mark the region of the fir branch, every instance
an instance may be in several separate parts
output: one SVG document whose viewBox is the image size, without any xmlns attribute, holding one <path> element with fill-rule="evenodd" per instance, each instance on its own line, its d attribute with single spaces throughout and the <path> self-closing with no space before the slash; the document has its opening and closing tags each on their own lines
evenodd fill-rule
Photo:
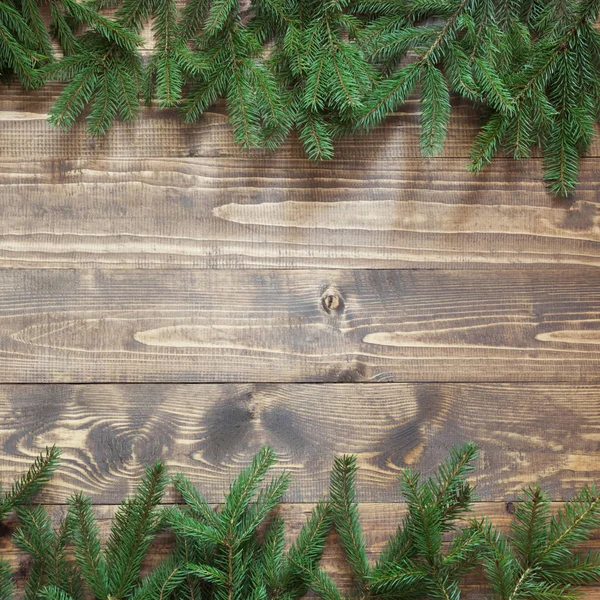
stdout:
<svg viewBox="0 0 600 600">
<path fill-rule="evenodd" d="M 35 47 L 40 54 L 47 59 L 51 58 L 53 54 L 50 40 L 37 0 L 21 0 L 20 5 L 21 12 L 24 19 L 27 23 L 35 40 Z"/>
<path fill-rule="evenodd" d="M 428 66 L 424 71 L 421 82 L 422 102 L 421 129 L 421 148 L 424 156 L 433 156 L 441 151 L 446 134 L 447 124 L 450 117 L 450 93 L 446 82 L 438 68 L 434 66 Z"/>
<path fill-rule="evenodd" d="M 542 552 L 541 557 L 552 562 L 560 560 L 563 553 L 570 551 L 572 547 L 576 546 L 589 538 L 595 530 L 600 527 L 600 497 L 593 486 L 592 488 L 583 488 L 575 498 L 566 504 L 564 509 L 559 511 L 558 515 L 550 520 L 549 541 L 547 548 Z"/>
<path fill-rule="evenodd" d="M 508 600 L 515 585 L 518 577 L 518 561 L 513 549 L 504 535 L 499 532 L 488 520 L 484 519 L 478 521 L 474 521 L 472 526 L 479 532 L 484 544 L 485 554 L 482 559 L 486 577 L 499 600 Z"/>
<path fill-rule="evenodd" d="M 166 522 L 174 531 L 180 535 L 197 541 L 202 544 L 210 545 L 217 544 L 223 540 L 223 523 L 220 521 L 218 527 L 212 527 L 206 524 L 183 511 L 180 508 L 175 507 L 165 510 L 164 517 Z"/>
<path fill-rule="evenodd" d="M 14 592 L 14 586 L 12 580 L 12 571 L 9 563 L 1 559 L 0 564 L 0 600 L 12 600 Z"/>
<path fill-rule="evenodd" d="M 188 478 L 184 474 L 180 473 L 173 477 L 173 482 L 174 486 L 181 496 L 188 509 L 191 511 L 194 517 L 213 527 L 218 528 L 220 522 L 217 514 L 206 501 Z"/>
<path fill-rule="evenodd" d="M 332 524 L 332 516 L 329 504 L 320 501 L 313 510 L 309 518 L 302 527 L 296 539 L 292 545 L 286 557 L 282 558 L 279 584 L 273 594 L 274 598 L 285 598 L 291 595 L 300 597 L 304 595 L 311 585 L 311 580 L 305 575 L 313 573 L 318 566 L 324 552 L 326 539 Z"/>
<path fill-rule="evenodd" d="M 63 549 L 64 535 L 56 538 L 52 534 L 49 519 L 44 509 L 27 506 L 47 482 L 59 464 L 60 450 L 53 446 L 37 457 L 27 473 L 16 481 L 0 502 L 0 522 L 4 521 L 10 511 L 16 510 L 21 524 L 15 535 L 16 545 L 26 551 L 30 551 L 34 558 L 25 588 L 25 599 L 36 598 L 45 578 L 54 581 L 58 570 L 63 566 L 64 553 Z M 12 600 L 14 591 L 11 568 L 7 562 L 0 560 L 0 600 Z"/>
<path fill-rule="evenodd" d="M 324 118 L 316 114 L 309 114 L 298 118 L 298 125 L 300 128 L 299 137 L 309 158 L 313 160 L 325 160 L 333 158 L 334 149 L 333 140 L 333 131 Z"/>
<path fill-rule="evenodd" d="M 324 570 L 307 567 L 301 563 L 296 566 L 312 591 L 314 591 L 321 600 L 342 600 L 341 594 L 334 582 Z"/>
<path fill-rule="evenodd" d="M 474 568 L 482 540 L 480 532 L 472 527 L 461 529 L 452 538 L 449 548 L 444 552 L 442 541 L 444 534 L 456 530 L 456 520 L 462 520 L 470 509 L 472 498 L 472 490 L 466 481 L 477 455 L 477 448 L 471 443 L 452 449 L 449 459 L 441 464 L 435 476 L 424 480 L 419 474 L 407 469 L 401 474 L 401 489 L 408 503 L 408 513 L 382 553 L 371 576 L 372 590 L 380 594 L 398 594 L 404 597 L 419 597 L 425 589 L 429 596 L 443 600 L 454 600 L 460 596 L 459 582 L 462 577 Z"/>
<path fill-rule="evenodd" d="M 524 564 L 528 566 L 533 565 L 539 557 L 547 542 L 547 530 L 550 514 L 550 505 L 549 501 L 539 488 L 525 490 L 525 500 L 519 503 L 511 528 L 513 545 L 520 555 Z"/>
<path fill-rule="evenodd" d="M 442 520 L 442 511 L 430 492 L 429 485 L 421 483 L 421 475 L 410 470 L 404 470 L 400 480 L 402 492 L 408 503 L 409 517 L 408 526 L 419 553 L 430 566 L 434 566 L 441 549 L 443 525 Z"/>
<path fill-rule="evenodd" d="M 126 27 L 124 27 L 117 21 L 105 17 L 86 4 L 78 2 L 77 0 L 60 0 L 61 4 L 64 9 L 66 14 L 76 20 L 78 23 L 87 25 L 109 42 L 125 50 L 134 51 L 141 45 L 142 41 L 136 34 Z"/>
<path fill-rule="evenodd" d="M 600 526 L 600 502 L 594 490 L 584 489 L 555 516 L 549 516 L 549 501 L 539 488 L 525 490 L 525 497 L 519 505 L 514 521 L 511 525 L 511 535 L 509 539 L 484 520 L 473 523 L 483 539 L 483 562 L 486 576 L 496 597 L 502 600 L 513 600 L 530 596 L 550 599 L 575 596 L 578 586 L 593 580 L 600 571 L 600 557 L 592 552 L 582 555 L 574 554 L 573 550 L 590 537 L 593 531 Z"/>
<path fill-rule="evenodd" d="M 71 596 L 65 591 L 60 589 L 53 586 L 48 586 L 39 591 L 38 597 L 42 600 L 73 600 Z"/>
<path fill-rule="evenodd" d="M 122 504 L 115 516 L 110 538 L 107 545 L 105 556 L 109 568 L 110 596 L 114 598 L 123 598 L 127 596 L 138 582 L 140 569 L 149 547 L 161 523 L 161 517 L 158 507 L 162 499 L 167 480 L 164 464 L 157 463 L 152 467 L 148 467 L 140 485 L 133 498 Z"/>
<path fill-rule="evenodd" d="M 600 34 L 595 27 L 600 11 L 599 0 L 506 1 L 482 0 L 334 0 L 252 0 L 243 15 L 239 0 L 190 0 L 181 11 L 174 0 L 48 0 L 52 24 L 47 32 L 36 0 L 0 3 L 0 74 L 5 82 L 16 76 L 28 88 L 53 79 L 67 82 L 63 92 L 50 111 L 49 123 L 67 130 L 85 113 L 91 135 L 104 135 L 116 119 L 131 120 L 139 113 L 139 96 L 161 108 L 178 107 L 185 121 L 196 121 L 214 102 L 225 99 L 236 142 L 245 148 L 276 148 L 295 130 L 309 158 L 319 160 L 332 158 L 335 138 L 378 126 L 420 87 L 422 154 L 431 157 L 442 150 L 450 115 L 450 94 L 456 93 L 484 110 L 485 120 L 471 152 L 471 170 L 478 173 L 503 147 L 515 158 L 528 157 L 535 146 L 542 147 L 544 177 L 552 194 L 566 197 L 576 189 L 580 160 L 591 144 L 600 115 Z M 142 67 L 139 32 L 151 21 L 154 47 L 146 68 Z M 53 60 L 51 34 L 59 42 L 65 56 Z M 101 12 L 106 8 L 117 8 L 112 19 Z"/>
<path fill-rule="evenodd" d="M 265 535 L 261 550 L 262 558 L 262 567 L 266 586 L 272 590 L 277 589 L 280 585 L 281 571 L 282 571 L 285 540 L 285 523 L 282 518 L 276 516 L 269 526 Z"/>
<path fill-rule="evenodd" d="M 45 453 L 38 456 L 25 475 L 16 481 L 5 495 L 0 504 L 0 521 L 3 521 L 8 513 L 16 507 L 28 503 L 42 488 L 49 480 L 59 463 L 60 451 L 55 445 L 50 448 L 47 448 Z"/>
<path fill-rule="evenodd" d="M 207 12 L 210 5 L 210 0 L 189 0 L 183 9 L 181 21 L 181 34 L 184 39 L 190 39 L 198 34 L 204 21 L 205 21 Z"/>
<path fill-rule="evenodd" d="M 231 579 L 229 574 L 213 566 L 202 564 L 189 564 L 185 566 L 187 574 L 196 576 L 210 583 L 216 584 L 218 586 L 228 588 L 229 596 L 233 595 Z"/>
<path fill-rule="evenodd" d="M 49 563 L 53 558 L 55 550 L 53 543 L 54 535 L 52 524 L 49 517 L 43 507 L 23 509 L 18 511 L 20 526 L 14 536 L 15 545 L 32 556 L 32 563 L 24 594 L 25 600 L 35 600 L 38 596 L 40 590 L 46 582 L 46 572 L 49 568 Z"/>
<path fill-rule="evenodd" d="M 358 508 L 355 489 L 357 468 L 355 456 L 342 456 L 335 459 L 331 475 L 330 486 L 331 509 L 334 523 L 347 559 L 359 584 L 364 587 L 370 575 L 371 570 L 367 560 L 364 536 L 360 525 Z"/>
<path fill-rule="evenodd" d="M 48 119 L 51 124 L 59 128 L 66 130 L 72 126 L 84 110 L 86 105 L 91 99 L 96 87 L 98 80 L 98 72 L 95 63 L 91 62 L 87 64 L 81 63 L 83 67 L 65 88 L 57 101 L 50 109 Z"/>
<path fill-rule="evenodd" d="M 290 481 L 290 474 L 285 472 L 282 475 L 268 483 L 259 493 L 254 504 L 246 510 L 246 514 L 240 519 L 239 529 L 237 533 L 238 543 L 243 542 L 255 533 L 260 525 L 271 511 L 279 504 L 289 485 Z"/>
<path fill-rule="evenodd" d="M 157 3 L 153 0 L 123 0 L 115 15 L 117 22 L 123 27 L 139 34 L 144 24 L 151 18 L 154 6 Z M 114 4 L 119 4 L 119 0 L 114 0 Z"/>
<path fill-rule="evenodd" d="M 468 444 L 453 449 L 434 476 L 425 478 L 410 470 L 403 471 L 401 484 L 407 504 L 407 513 L 374 566 L 368 564 L 355 495 L 356 459 L 348 456 L 337 458 L 332 469 L 330 503 L 318 503 L 286 554 L 284 521 L 279 516 L 271 517 L 289 483 L 286 473 L 263 483 L 276 458 L 271 449 L 264 448 L 232 483 L 222 510 L 214 511 L 183 475 L 174 478 L 185 505 L 158 510 L 166 481 L 165 470 L 160 463 L 148 469 L 135 495 L 124 502 L 117 511 L 106 550 L 102 549 L 90 499 L 79 494 L 70 499 L 66 520 L 55 530 L 44 508 L 18 508 L 20 525 L 14 537 L 18 546 L 32 557 L 25 597 L 53 600 L 84 600 L 83 582 L 98 600 L 164 600 L 171 598 L 229 600 L 291 600 L 302 597 L 309 589 L 325 600 L 341 600 L 342 596 L 334 581 L 319 565 L 332 521 L 344 546 L 349 566 L 360 585 L 357 597 L 386 600 L 399 597 L 410 600 L 426 597 L 441 600 L 460 600 L 462 578 L 481 562 L 494 599 L 507 600 L 575 598 L 578 587 L 600 579 L 600 556 L 597 552 L 578 553 L 576 549 L 600 528 L 600 499 L 593 488 L 585 488 L 553 516 L 549 510 L 549 499 L 537 488 L 528 489 L 518 507 L 508 537 L 483 518 L 459 527 L 471 507 L 472 491 L 467 480 L 478 452 L 474 445 Z M 176 545 L 171 554 L 140 582 L 139 571 L 150 542 L 163 523 L 174 529 Z M 11 573 L 7 565 L 0 562 L 0 600 L 12 595 Z M 32 470 L 35 474 L 44 469 L 41 456 Z M 71 562 L 69 546 L 72 542 L 75 562 Z"/>
<path fill-rule="evenodd" d="M 369 129 L 382 122 L 385 117 L 399 105 L 405 102 L 409 95 L 416 87 L 420 81 L 421 73 L 421 66 L 419 62 L 414 62 L 402 68 L 398 72 L 386 79 L 384 79 L 374 91 L 373 98 L 365 103 L 365 110 L 361 114 L 358 120 L 358 126 Z"/>
<path fill-rule="evenodd" d="M 452 522 L 468 510 L 472 500 L 472 488 L 465 480 L 474 469 L 474 464 L 478 457 L 478 447 L 472 443 L 466 443 L 451 449 L 449 458 L 441 463 L 433 480 L 429 480 L 430 493 L 435 499 L 436 505 L 442 509 L 441 518 L 444 530 L 452 529 Z"/>
<path fill-rule="evenodd" d="M 394 595 L 405 597 L 410 597 L 415 595 L 415 589 L 424 586 L 427 575 L 423 568 L 409 560 L 394 561 L 382 560 L 378 565 L 374 571 L 371 580 L 372 591 L 376 594 L 385 596 Z"/>
<path fill-rule="evenodd" d="M 267 483 L 261 488 L 264 479 L 277 458 L 270 448 L 264 447 L 254 458 L 251 465 L 242 471 L 232 483 L 221 512 L 214 512 L 186 478 L 177 475 L 175 482 L 187 505 L 185 510 L 175 508 L 165 511 L 165 521 L 182 539 L 190 542 L 202 552 L 195 554 L 195 560 L 191 561 L 186 547 L 176 552 L 185 575 L 195 578 L 211 588 L 216 597 L 231 600 L 262 597 L 266 591 L 265 572 L 269 572 L 270 587 L 281 587 L 283 558 L 281 554 L 283 529 L 275 525 L 275 532 L 258 545 L 258 529 L 281 499 L 289 483 L 289 476 L 285 473 Z"/>
<path fill-rule="evenodd" d="M 177 557 L 173 555 L 161 563 L 148 575 L 143 580 L 139 586 L 132 595 L 132 600 L 166 600 L 174 595 L 183 585 L 187 576 L 185 569 L 183 569 Z"/>
<path fill-rule="evenodd" d="M 69 500 L 67 519 L 74 546 L 75 561 L 81 573 L 82 577 L 95 596 L 97 600 L 110 600 L 110 589 L 109 572 L 105 556 L 101 549 L 98 526 L 92 511 L 91 500 L 81 494 L 77 494 Z"/>
<path fill-rule="evenodd" d="M 408 519 L 404 518 L 398 525 L 395 532 L 390 538 L 386 544 L 377 562 L 376 569 L 379 570 L 385 567 L 383 565 L 397 564 L 413 557 L 415 553 L 412 537 L 410 535 L 408 527 Z"/>
<path fill-rule="evenodd" d="M 43 74 L 45 78 L 69 82 L 49 112 L 49 122 L 58 128 L 69 129 L 89 106 L 87 121 L 90 134 L 96 136 L 105 134 L 118 116 L 128 121 L 137 114 L 141 66 L 141 60 L 138 49 L 142 42 L 131 24 L 124 26 L 119 20 L 107 18 L 99 13 L 92 5 L 74 0 L 51 0 L 52 26 L 63 49 L 65 57 L 44 67 Z"/>
<path fill-rule="evenodd" d="M 254 458 L 250 466 L 243 470 L 230 487 L 229 494 L 228 494 L 220 516 L 223 523 L 227 524 L 227 530 L 231 536 L 235 534 L 235 529 L 240 523 L 251 501 L 270 468 L 276 463 L 276 456 L 273 450 L 269 447 L 263 447 Z"/>
<path fill-rule="evenodd" d="M 471 162 L 469 166 L 470 170 L 476 173 L 481 171 L 485 165 L 490 163 L 500 147 L 509 126 L 509 119 L 498 113 L 492 115 L 483 127 L 472 148 L 470 154 Z"/>
</svg>

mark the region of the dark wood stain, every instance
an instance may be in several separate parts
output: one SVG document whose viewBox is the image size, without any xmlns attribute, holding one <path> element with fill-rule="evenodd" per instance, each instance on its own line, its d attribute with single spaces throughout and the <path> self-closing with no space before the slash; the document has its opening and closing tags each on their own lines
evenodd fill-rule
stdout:
<svg viewBox="0 0 600 600">
<path fill-rule="evenodd" d="M 0 267 L 151 269 L 160 267 L 239 269 L 272 268 L 430 268 L 465 269 L 600 266 L 600 224 L 595 159 L 582 160 L 581 183 L 575 200 L 555 200 L 546 194 L 537 161 L 518 163 L 501 160 L 490 165 L 482 179 L 466 173 L 463 157 L 426 161 L 416 158 L 379 156 L 371 159 L 363 152 L 361 159 L 341 158 L 321 164 L 277 154 L 259 159 L 240 153 L 229 157 L 177 158 L 78 158 L 66 163 L 45 158 L 0 162 Z"/>
<path fill-rule="evenodd" d="M 600 280 L 595 269 L 551 270 L 421 271 L 339 271 L 273 270 L 269 271 L 25 270 L 3 270 L 0 279 L 0 383 L 45 382 L 325 382 L 477 381 L 598 383 L 600 379 L 600 313 Z M 322 288 L 337 290 L 332 298 L 344 309 L 331 314 L 323 309 Z M 245 416 L 234 419 L 244 431 Z"/>
<path fill-rule="evenodd" d="M 271 444 L 281 457 L 281 466 L 291 471 L 294 480 L 286 499 L 291 502 L 314 502 L 326 493 L 330 467 L 335 454 L 356 453 L 361 467 L 359 478 L 362 499 L 372 502 L 399 502 L 397 478 L 401 469 L 409 466 L 430 474 L 452 446 L 470 439 L 481 446 L 481 458 L 474 478 L 481 501 L 514 501 L 524 486 L 538 482 L 558 500 L 568 499 L 587 481 L 600 479 L 597 444 L 600 433 L 600 387 L 547 384 L 264 384 L 158 385 L 154 384 L 90 385 L 0 385 L 0 461 L 4 481 L 19 474 L 34 454 L 53 441 L 63 447 L 63 464 L 42 498 L 42 502 L 63 503 L 77 488 L 86 491 L 99 503 L 118 503 L 125 494 L 132 492 L 145 464 L 163 459 L 173 471 L 182 470 L 198 484 L 211 502 L 220 502 L 230 480 L 263 444 Z M 25 405 L 44 427 L 37 427 L 16 408 Z M 46 402 L 38 401 L 46 393 Z"/>
</svg>

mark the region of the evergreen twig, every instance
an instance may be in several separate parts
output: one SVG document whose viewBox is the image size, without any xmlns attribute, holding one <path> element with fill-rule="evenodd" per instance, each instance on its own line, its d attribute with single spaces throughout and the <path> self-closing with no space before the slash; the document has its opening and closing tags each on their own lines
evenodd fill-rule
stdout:
<svg viewBox="0 0 600 600">
<path fill-rule="evenodd" d="M 47 565 L 53 571 L 62 558 L 60 551 L 56 554 L 48 552 L 55 549 L 48 528 L 48 522 L 45 518 L 45 511 L 31 507 L 31 503 L 35 496 L 49 480 L 59 463 L 60 451 L 57 447 L 53 446 L 37 457 L 32 465 L 25 474 L 18 479 L 4 495 L 0 502 L 0 524 L 4 521 L 11 511 L 16 510 L 22 522 L 28 524 L 16 532 L 15 539 L 17 545 L 31 553 L 34 559 L 28 582 L 25 591 L 25 596 L 27 600 L 36 598 L 36 594 L 39 589 L 43 571 Z M 14 589 L 12 577 L 12 570 L 8 562 L 0 559 L 0 600 L 12 600 Z"/>
<path fill-rule="evenodd" d="M 3 498 L 0 502 L 0 521 L 3 521 L 8 513 L 16 507 L 26 504 L 36 495 L 49 480 L 59 463 L 60 451 L 55 445 L 50 448 L 47 448 L 44 454 L 39 455 L 26 473 L 14 483 L 9 491 L 5 493 Z"/>
<path fill-rule="evenodd" d="M 519 503 L 511 526 L 509 538 L 500 532 L 486 519 L 474 521 L 473 528 L 478 531 L 482 539 L 483 562 L 487 578 L 496 598 L 500 600 L 514 600 L 530 597 L 542 597 L 550 599 L 574 597 L 578 587 L 597 580 L 600 576 L 600 556 L 593 552 L 579 554 L 575 551 L 579 545 L 587 540 L 600 525 L 600 500 L 594 488 L 585 488 L 556 515 L 550 515 L 550 500 L 538 487 L 524 490 L 525 496 Z"/>
</svg>

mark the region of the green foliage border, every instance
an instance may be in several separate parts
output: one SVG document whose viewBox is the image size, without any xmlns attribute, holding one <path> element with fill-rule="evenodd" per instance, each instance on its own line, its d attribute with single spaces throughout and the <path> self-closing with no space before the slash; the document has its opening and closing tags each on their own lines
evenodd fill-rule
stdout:
<svg viewBox="0 0 600 600">
<path fill-rule="evenodd" d="M 290 600 L 303 597 L 309 590 L 324 600 L 342 600 L 342 594 L 336 583 L 320 564 L 331 529 L 335 529 L 354 580 L 348 599 L 378 600 L 407 599 L 459 600 L 463 594 L 463 576 L 479 569 L 494 600 L 554 600 L 575 598 L 582 586 L 600 581 L 600 554 L 578 550 L 600 527 L 600 500 L 594 488 L 584 488 L 558 512 L 551 510 L 551 502 L 539 487 L 525 489 L 507 535 L 499 531 L 487 518 L 472 516 L 474 489 L 468 481 L 479 455 L 476 447 L 469 443 L 454 448 L 433 476 L 424 477 L 410 469 L 402 470 L 399 487 L 408 510 L 375 563 L 368 559 L 356 495 L 357 459 L 353 456 L 335 457 L 331 474 L 329 498 L 318 503 L 287 551 L 285 521 L 276 513 L 291 480 L 287 471 L 266 480 L 277 459 L 272 449 L 264 447 L 233 481 L 220 507 L 210 506 L 189 479 L 180 473 L 171 479 L 182 500 L 175 506 L 161 505 L 169 478 L 162 462 L 147 468 L 136 493 L 121 504 L 114 517 L 108 542 L 102 545 L 91 499 L 79 493 L 69 498 L 67 515 L 56 527 L 45 508 L 34 504 L 34 498 L 59 464 L 59 450 L 49 448 L 0 500 L 0 514 L 4 520 L 9 512 L 15 510 L 20 524 L 14 535 L 14 544 L 31 557 L 23 596 L 28 600 L 165 600 L 169 598 L 225 600 Z M 142 579 L 140 572 L 157 533 L 168 530 L 174 534 L 173 551 Z M 10 564 L 0 560 L 0 600 L 12 600 L 14 593 Z"/>
<path fill-rule="evenodd" d="M 249 0 L 247 10 L 242 10 L 240 0 L 189 0 L 181 10 L 175 0 L 0 0 L 0 73 L 6 82 L 14 78 L 30 89 L 55 79 L 67 83 L 49 113 L 49 123 L 67 130 L 84 114 L 91 135 L 104 135 L 115 119 L 134 120 L 143 101 L 163 108 L 178 107 L 185 121 L 195 121 L 220 98 L 225 100 L 235 139 L 243 148 L 277 148 L 294 130 L 310 159 L 331 159 L 338 137 L 366 132 L 397 111 L 417 89 L 420 101 L 421 151 L 427 157 L 442 151 L 451 112 L 451 94 L 461 96 L 480 109 L 483 124 L 471 150 L 470 170 L 478 172 L 500 151 L 521 159 L 540 146 L 548 189 L 555 195 L 566 196 L 576 189 L 580 159 L 589 149 L 600 113 L 600 33 L 597 27 L 600 0 Z M 151 22 L 154 47 L 148 61 L 142 60 L 140 31 Z M 54 54 L 52 40 L 58 42 L 62 54 Z"/>
</svg>

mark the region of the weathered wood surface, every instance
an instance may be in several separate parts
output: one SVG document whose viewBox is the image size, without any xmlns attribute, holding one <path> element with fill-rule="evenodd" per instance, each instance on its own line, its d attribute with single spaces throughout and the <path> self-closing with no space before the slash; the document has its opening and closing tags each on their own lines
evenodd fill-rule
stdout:
<svg viewBox="0 0 600 600">
<path fill-rule="evenodd" d="M 16 85 L 0 93 L 0 154 L 4 159 L 37 160 L 51 157 L 55 159 L 70 159 L 78 157 L 171 157 L 192 156 L 201 157 L 230 156 L 236 158 L 244 155 L 234 142 L 223 103 L 208 110 L 196 124 L 185 124 L 175 109 L 144 108 L 141 117 L 130 123 L 120 123 L 111 129 L 106 137 L 92 139 L 87 132 L 85 121 L 79 121 L 70 132 L 57 131 L 46 122 L 47 112 L 64 86 L 58 83 L 49 83 L 37 91 L 24 91 Z M 418 120 L 420 108 L 416 97 L 387 121 L 385 125 L 360 139 L 360 148 L 352 138 L 341 141 L 338 146 L 338 156 L 345 158 L 364 158 L 371 155 L 376 160 L 383 157 L 420 156 Z M 469 145 L 477 133 L 477 114 L 466 102 L 454 101 L 455 109 L 444 156 L 467 157 Z M 277 155 L 299 158 L 305 156 L 300 144 L 292 140 L 276 151 Z M 253 150 L 250 155 L 257 158 L 272 155 Z"/>
<path fill-rule="evenodd" d="M 2 89 L 0 96 L 0 155 L 6 159 L 37 160 L 51 156 L 57 159 L 84 157 L 111 157 L 240 156 L 240 149 L 234 142 L 228 123 L 224 102 L 208 109 L 195 124 L 184 123 L 175 109 L 160 110 L 156 107 L 142 108 L 141 117 L 129 123 L 119 123 L 109 131 L 108 136 L 92 139 L 87 132 L 85 120 L 80 121 L 68 132 L 58 131 L 47 123 L 47 113 L 63 88 L 61 83 L 49 83 L 39 90 L 25 91 L 17 86 Z M 389 115 L 383 124 L 366 135 L 354 138 L 347 138 L 336 143 L 336 154 L 339 158 L 377 161 L 383 158 L 421 157 L 419 138 L 420 101 L 418 95 L 414 95 L 393 114 Z M 469 102 L 458 98 L 453 98 L 447 139 L 441 157 L 469 158 L 469 148 L 480 130 L 481 112 L 474 109 Z M 301 146 L 295 139 L 291 139 L 275 152 L 281 156 L 299 158 L 305 156 Z M 588 153 L 589 158 L 600 157 L 600 140 L 594 139 Z M 264 157 L 265 153 L 259 150 L 248 153 L 254 157 Z M 473 177 L 465 172 L 465 180 Z"/>
<path fill-rule="evenodd" d="M 0 380 L 4 383 L 51 382 L 285 382 L 414 381 L 599 382 L 600 279 L 594 269 L 565 270 L 413 271 L 214 271 L 3 270 L 0 274 Z"/>
<path fill-rule="evenodd" d="M 273 154 L 252 159 L 241 154 L 224 157 L 149 159 L 50 160 L 0 163 L 0 267 L 17 268 L 152 268 L 163 267 L 210 268 L 310 267 L 345 268 L 468 268 L 600 265 L 600 219 L 595 160 L 583 161 L 581 188 L 574 203 L 550 198 L 543 187 L 539 163 L 498 161 L 477 179 L 466 174 L 463 160 L 423 161 L 415 158 L 337 160 L 323 165 Z M 165 144 L 150 140 L 141 147 L 160 148 Z"/>
<path fill-rule="evenodd" d="M 383 504 L 375 504 L 363 503 L 360 508 L 360 517 L 365 535 L 368 557 L 371 562 L 375 561 L 404 514 L 404 505 L 399 503 Z M 342 589 L 349 590 L 352 584 L 352 578 L 336 535 L 332 533 L 328 539 L 322 563 L 323 568 L 330 574 Z M 15 528 L 16 523 L 12 520 L 7 527 L 3 527 L 0 537 L 0 553 L 16 570 L 16 589 L 21 590 L 24 584 L 23 574 L 28 571 L 28 560 L 22 553 L 17 551 L 10 542 L 9 535 Z M 301 526 L 308 517 L 313 507 L 311 504 L 284 504 L 277 510 L 287 523 L 286 537 L 287 545 L 291 544 L 296 537 Z M 515 506 L 510 503 L 479 503 L 474 509 L 474 516 L 488 516 L 501 531 L 508 532 Z M 143 572 L 147 572 L 168 555 L 172 546 L 172 540 L 169 534 L 165 533 L 156 538 L 144 566 Z M 467 577 L 461 587 L 465 597 L 478 600 L 486 597 L 488 591 L 482 584 L 481 576 L 474 574 Z M 115 511 L 115 506 L 95 506 L 101 536 L 105 541 L 109 536 L 111 520 Z M 600 585 L 585 587 L 585 599 L 590 600 L 600 599 Z M 59 522 L 64 517 L 66 510 L 64 506 L 49 507 L 51 515 Z M 597 535 L 582 547 L 594 551 L 600 550 L 600 537 Z M 559 503 L 555 503 L 552 511 L 557 511 L 563 506 Z"/>
<path fill-rule="evenodd" d="M 325 493 L 332 456 L 352 451 L 359 457 L 361 513 L 372 560 L 403 515 L 395 478 L 407 464 L 430 473 L 452 445 L 471 438 L 483 448 L 475 480 L 481 500 L 476 509 L 506 529 L 513 501 L 522 486 L 538 481 L 560 501 L 600 476 L 600 353 L 600 241 L 598 139 L 581 165 L 581 183 L 573 200 L 552 200 L 543 188 L 540 156 L 526 161 L 498 160 L 477 177 L 466 173 L 467 153 L 479 127 L 476 110 L 455 99 L 447 142 L 442 157 L 426 161 L 419 157 L 419 105 L 415 97 L 370 135 L 340 142 L 334 162 L 310 163 L 293 139 L 275 153 L 242 152 L 233 142 L 223 104 L 212 108 L 196 124 L 184 124 L 172 110 L 143 109 L 138 121 L 117 125 L 105 138 L 90 139 L 83 121 L 66 134 L 48 126 L 45 115 L 62 88 L 56 83 L 31 93 L 12 87 L 0 93 L 0 384 L 0 479 L 5 482 L 22 472 L 45 444 L 58 443 L 64 450 L 62 467 L 41 499 L 59 517 L 69 494 L 80 488 L 93 496 L 105 538 L 115 504 L 132 491 L 145 463 L 160 459 L 189 475 L 214 503 L 220 501 L 229 481 L 263 443 L 272 443 L 295 478 L 282 510 L 293 538 L 314 502 Z M 324 564 L 346 588 L 350 580 L 333 537 Z M 20 585 L 26 565 L 2 535 L 0 553 L 18 567 Z M 154 564 L 169 551 L 169 538 L 160 537 L 147 564 Z M 474 582 L 466 586 L 469 597 L 482 598 L 486 592 Z M 163 382 L 224 382 L 205 385 L 173 385 Z M 585 595 L 600 600 L 599 586 Z M 588 545 L 600 551 L 600 537 Z"/>
<path fill-rule="evenodd" d="M 145 465 L 163 459 L 172 472 L 183 471 L 200 487 L 211 502 L 219 502 L 232 479 L 262 445 L 271 444 L 279 454 L 282 464 L 294 477 L 286 499 L 293 502 L 314 502 L 326 493 L 333 456 L 345 453 L 357 453 L 360 467 L 358 482 L 361 497 L 370 502 L 399 501 L 397 479 L 400 469 L 409 466 L 430 474 L 452 446 L 470 439 L 480 445 L 481 457 L 474 478 L 481 501 L 516 499 L 523 486 L 538 482 L 558 500 L 569 498 L 588 481 L 600 481 L 600 464 L 597 447 L 600 436 L 600 386 L 443 384 L 287 385 L 24 385 L 0 386 L 0 472 L 5 483 L 23 472 L 41 449 L 56 442 L 63 450 L 62 465 L 43 496 L 43 502 L 62 503 L 76 490 L 83 490 L 100 503 L 116 503 L 133 490 Z"/>
</svg>

